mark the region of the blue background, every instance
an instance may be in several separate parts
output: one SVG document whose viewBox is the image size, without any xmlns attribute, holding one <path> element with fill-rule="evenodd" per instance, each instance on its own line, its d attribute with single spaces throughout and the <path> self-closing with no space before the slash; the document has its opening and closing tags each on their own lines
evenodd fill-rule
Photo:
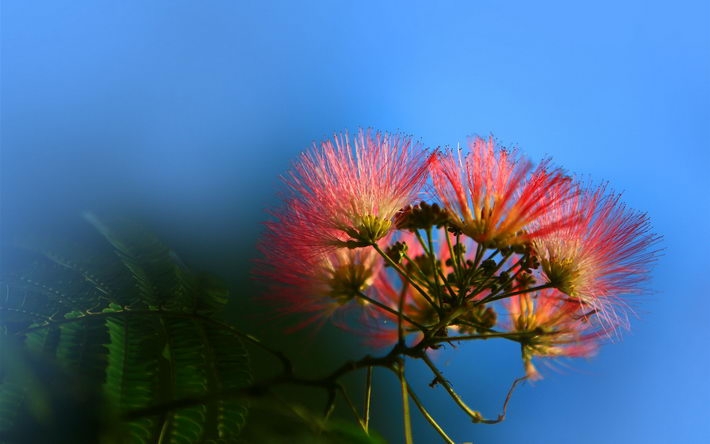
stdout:
<svg viewBox="0 0 710 444">
<path fill-rule="evenodd" d="M 653 291 L 635 304 L 637 315 L 624 339 L 603 347 L 597 358 L 543 370 L 545 380 L 520 388 L 511 402 L 508 420 L 497 426 L 471 425 L 443 394 L 425 387 L 431 376 L 415 365 L 409 374 L 433 413 L 458 442 L 497 443 L 635 443 L 710 442 L 709 322 L 708 273 L 708 166 L 710 145 L 710 3 L 703 1 L 492 2 L 136 1 L 7 1 L 2 2 L 2 228 L 4 236 L 76 217 L 85 209 L 115 211 L 147 222 L 190 263 L 212 271 L 248 292 L 247 271 L 266 208 L 274 204 L 280 175 L 299 151 L 339 130 L 367 127 L 413 134 L 428 146 L 455 145 L 471 134 L 494 135 L 505 145 L 517 145 L 534 160 L 548 155 L 570 172 L 610 182 L 630 206 L 649 212 L 655 231 L 663 235 L 663 251 L 650 281 Z M 522 372 L 516 346 L 491 342 L 442 351 L 436 359 L 463 396 L 490 417 L 497 413 L 510 381 Z M 394 442 L 402 440 L 397 404 L 376 411 L 375 427 Z M 379 399 L 396 398 L 395 379 L 383 374 L 378 381 Z M 437 438 L 414 411 L 417 442 L 435 442 Z"/>
</svg>

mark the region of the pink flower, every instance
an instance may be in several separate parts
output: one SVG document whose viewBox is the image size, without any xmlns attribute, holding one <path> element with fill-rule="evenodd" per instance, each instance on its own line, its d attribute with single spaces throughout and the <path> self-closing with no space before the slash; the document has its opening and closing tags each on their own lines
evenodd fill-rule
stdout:
<svg viewBox="0 0 710 444">
<path fill-rule="evenodd" d="M 522 355 L 527 377 L 540 380 L 541 376 L 532 362 L 533 357 L 589 357 L 596 352 L 600 335 L 598 328 L 588 320 L 594 313 L 585 313 L 582 306 L 577 302 L 571 301 L 564 295 L 553 289 L 546 289 L 534 295 L 527 293 L 514 296 L 506 300 L 510 318 L 511 330 L 515 332 L 528 333 L 521 343 Z"/>
<path fill-rule="evenodd" d="M 555 219 L 547 219 L 545 224 L 538 223 L 533 230 L 532 224 L 544 214 L 555 213 L 555 208 L 572 196 L 574 191 L 570 179 L 557 169 L 549 170 L 548 161 L 543 161 L 535 170 L 529 160 L 517 156 L 517 153 L 496 148 L 492 137 L 487 140 L 477 137 L 470 142 L 470 152 L 464 155 L 450 151 L 438 156 L 432 167 L 432 176 L 436 193 L 443 204 L 451 213 L 452 223 L 465 234 L 486 246 L 499 247 L 523 243 L 540 236 L 552 233 L 572 223 L 569 217 L 562 215 Z"/>
<path fill-rule="evenodd" d="M 289 241 L 290 237 L 298 234 L 284 230 L 280 232 L 280 242 L 262 243 L 260 247 L 265 257 L 256 271 L 257 275 L 268 284 L 268 292 L 265 297 L 282 316 L 297 315 L 302 319 L 291 330 L 297 330 L 310 325 L 321 326 L 326 320 L 331 320 L 341 328 L 351 329 L 352 317 L 360 318 L 354 324 L 364 328 L 363 322 L 367 323 L 372 315 L 370 304 L 360 296 L 370 294 L 372 284 L 382 265 L 379 255 L 371 248 L 361 248 L 357 249 L 339 248 L 324 252 L 314 253 L 309 249 Z"/>
<path fill-rule="evenodd" d="M 394 218 L 400 209 L 413 201 L 426 179 L 427 167 L 431 157 L 407 137 L 360 131 L 353 140 L 346 134 L 339 135 L 304 153 L 284 179 L 287 189 L 283 205 L 272 213 L 273 219 L 265 224 L 266 231 L 258 247 L 264 256 L 255 272 L 271 286 L 269 298 L 282 314 L 301 313 L 307 315 L 299 327 L 332 318 L 342 327 L 347 327 L 347 312 L 356 312 L 367 317 L 373 311 L 371 305 L 362 295 L 366 295 L 382 263 L 372 245 L 386 238 L 392 231 Z"/>
<path fill-rule="evenodd" d="M 598 312 L 605 324 L 612 327 L 627 324 L 625 310 L 616 309 L 626 305 L 620 296 L 641 293 L 640 285 L 647 277 L 648 267 L 654 259 L 655 251 L 649 251 L 649 246 L 657 242 L 658 237 L 650 232 L 650 224 L 647 216 L 629 209 L 619 200 L 621 195 L 605 194 L 605 187 L 601 186 L 594 191 L 585 190 L 573 199 L 566 201 L 564 205 L 545 215 L 539 220 L 540 224 L 569 215 L 578 215 L 578 223 L 534 240 L 533 247 L 540 260 L 542 271 L 550 284 L 571 297 Z"/>
<path fill-rule="evenodd" d="M 304 153 L 284 180 L 289 192 L 286 208 L 273 214 L 276 220 L 269 228 L 277 231 L 280 225 L 289 225 L 295 218 L 300 230 L 297 242 L 318 249 L 347 246 L 352 247 L 370 245 L 391 232 L 393 219 L 399 210 L 413 201 L 426 178 L 427 170 L 431 157 L 408 137 L 360 130 L 353 140 L 346 134 L 334 135 L 333 140 L 326 141 Z"/>
</svg>

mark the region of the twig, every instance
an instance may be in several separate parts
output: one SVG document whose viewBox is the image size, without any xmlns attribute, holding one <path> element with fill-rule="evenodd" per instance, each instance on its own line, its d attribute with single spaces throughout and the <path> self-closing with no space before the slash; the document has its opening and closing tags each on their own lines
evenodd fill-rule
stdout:
<svg viewBox="0 0 710 444">
<path fill-rule="evenodd" d="M 538 286 L 525 289 L 507 292 L 482 299 L 474 304 L 479 305 L 506 298 L 521 294 L 533 292 L 545 289 L 554 287 L 553 283 L 546 283 Z"/>
<path fill-rule="evenodd" d="M 411 388 L 411 386 L 407 385 L 407 389 L 410 396 L 424 417 L 429 423 L 437 432 L 447 444 L 454 444 L 454 441 L 450 438 L 429 413 L 426 409 L 423 404 L 418 397 Z"/>
<path fill-rule="evenodd" d="M 471 419 L 475 423 L 481 422 L 483 418 L 479 412 L 473 410 L 461 399 L 441 373 L 426 354 L 427 353 L 422 353 L 422 358 L 436 376 L 436 380 L 449 394 L 454 401 Z"/>
<path fill-rule="evenodd" d="M 500 422 L 504 420 L 505 418 L 507 407 L 514 391 L 518 384 L 526 380 L 528 378 L 525 376 L 515 380 L 512 384 L 507 394 L 503 405 L 502 410 L 497 419 L 491 420 L 482 419 L 481 422 L 487 424 L 495 424 Z"/>
<path fill-rule="evenodd" d="M 363 293 L 358 293 L 358 297 L 388 312 L 399 317 L 401 313 L 401 318 L 402 318 L 414 326 L 423 331 L 426 329 L 424 326 L 418 323 L 402 313 L 387 306 L 376 300 L 369 297 Z"/>
<path fill-rule="evenodd" d="M 370 416 L 370 410 L 372 390 L 372 378 L 373 370 L 372 366 L 368 366 L 367 368 L 366 385 L 364 403 L 364 409 L 363 415 L 365 432 L 368 433 Z"/>
<path fill-rule="evenodd" d="M 432 307 L 438 308 L 436 304 L 432 301 L 428 293 L 417 284 L 406 272 L 375 243 L 371 244 L 375 250 L 382 256 L 387 263 L 391 266 L 405 279 L 429 302 Z"/>
<path fill-rule="evenodd" d="M 405 378 L 404 369 L 404 360 L 400 358 L 397 362 L 396 370 L 399 378 L 402 396 L 403 416 L 403 420 L 405 444 L 413 444 L 413 441 L 411 425 L 411 418 L 409 404 L 408 385 Z"/>
<path fill-rule="evenodd" d="M 368 433 L 367 427 L 365 423 L 361 417 L 360 417 L 354 404 L 347 393 L 344 386 L 338 383 L 338 389 L 342 395 L 347 404 L 350 408 L 354 415 L 356 419 L 365 432 Z"/>
</svg>

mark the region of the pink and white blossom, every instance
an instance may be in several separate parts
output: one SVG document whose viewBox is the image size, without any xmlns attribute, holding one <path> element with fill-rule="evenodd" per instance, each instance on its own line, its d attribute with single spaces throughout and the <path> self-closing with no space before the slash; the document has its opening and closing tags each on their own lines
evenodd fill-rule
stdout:
<svg viewBox="0 0 710 444">
<path fill-rule="evenodd" d="M 608 327 L 627 324 L 627 304 L 624 296 L 641 293 L 643 289 L 640 285 L 648 278 L 648 269 L 655 257 L 655 252 L 649 249 L 659 238 L 650 231 L 650 224 L 647 215 L 632 210 L 620 201 L 620 195 L 606 192 L 606 187 L 602 186 L 592 190 L 586 189 L 563 205 L 541 216 L 538 223 L 543 224 L 550 220 L 576 215 L 579 222 L 533 241 L 533 248 L 539 259 L 544 276 L 550 285 L 599 313 L 602 320 Z"/>
<path fill-rule="evenodd" d="M 521 244 L 543 235 L 553 233 L 573 222 L 568 216 L 554 210 L 575 193 L 571 180 L 559 169 L 550 168 L 549 161 L 544 161 L 535 168 L 529 160 L 520 156 L 515 152 L 496 147 L 493 138 L 486 140 L 476 136 L 469 144 L 470 149 L 468 153 L 449 151 L 439 154 L 432 166 L 432 176 L 436 195 L 451 214 L 452 223 L 465 234 L 480 243 L 493 247 Z M 551 212 L 558 214 L 559 218 L 547 218 L 545 223 L 532 224 Z"/>
</svg>

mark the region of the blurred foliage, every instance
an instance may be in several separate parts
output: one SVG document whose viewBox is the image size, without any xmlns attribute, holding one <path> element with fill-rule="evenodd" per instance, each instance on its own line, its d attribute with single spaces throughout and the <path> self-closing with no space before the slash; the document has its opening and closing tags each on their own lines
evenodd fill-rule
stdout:
<svg viewBox="0 0 710 444">
<path fill-rule="evenodd" d="M 248 416 L 246 400 L 212 395 L 249 385 L 251 379 L 248 356 L 242 341 L 219 316 L 229 294 L 214 278 L 189 272 L 175 254 L 150 235 L 126 224 L 110 226 L 89 213 L 86 217 L 103 239 L 103 248 L 95 247 L 89 257 L 70 250 L 55 251 L 36 247 L 3 246 L 3 266 L 0 275 L 0 325 L 2 336 L 2 361 L 0 365 L 0 442 L 160 442 L 181 443 L 204 442 L 232 442 L 240 433 Z M 182 399 L 208 397 L 205 402 L 124 420 L 126 413 Z"/>
<path fill-rule="evenodd" d="M 337 419 L 326 420 L 321 416 L 315 414 L 303 406 L 279 402 L 258 401 L 252 404 L 250 414 L 250 420 L 245 429 L 242 438 L 244 443 L 263 444 L 279 444 L 283 443 L 302 444 L 338 444 L 342 443 L 365 444 L 384 444 L 386 441 L 371 429 L 367 435 L 360 426 L 354 422 Z"/>
<path fill-rule="evenodd" d="M 0 272 L 0 443 L 259 443 L 384 443 L 383 439 L 373 432 L 367 434 L 356 423 L 333 419 L 328 420 L 300 405 L 293 405 L 274 397 L 246 399 L 252 379 L 248 353 L 242 338 L 250 338 L 223 317 L 229 293 L 215 277 L 190 271 L 174 253 L 146 231 L 123 221 L 108 223 L 89 213 L 85 218 L 95 229 L 88 238 L 78 242 L 70 236 L 58 242 L 35 241 L 21 245 L 3 245 Z"/>
</svg>

